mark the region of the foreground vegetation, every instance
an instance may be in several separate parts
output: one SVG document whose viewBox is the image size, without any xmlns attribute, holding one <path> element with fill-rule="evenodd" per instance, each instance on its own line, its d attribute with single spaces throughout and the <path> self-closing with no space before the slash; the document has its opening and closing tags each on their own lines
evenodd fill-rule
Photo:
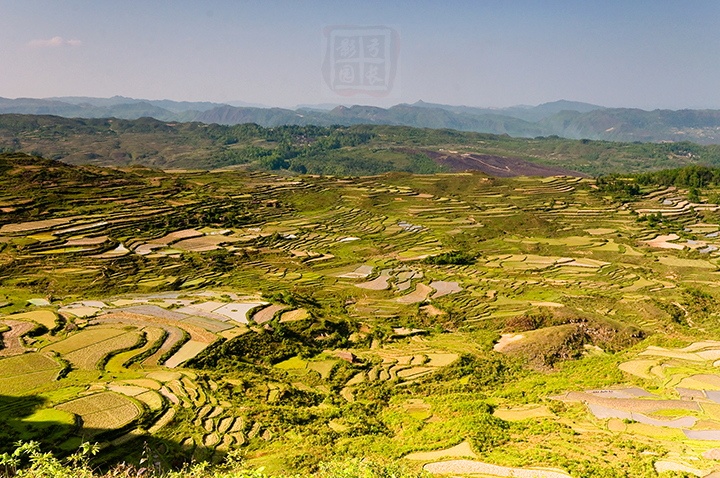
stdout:
<svg viewBox="0 0 720 478">
<path fill-rule="evenodd" d="M 10 463 L 18 441 L 40 443 L 21 448 L 35 457 L 50 451 L 62 461 L 84 443 L 98 443 L 98 453 L 87 461 L 99 474 L 112 472 L 120 461 L 169 473 L 204 462 L 220 464 L 240 451 L 248 468 L 227 472 L 271 475 L 384 476 L 422 472 L 496 475 L 521 471 L 529 476 L 653 476 L 692 468 L 699 477 L 715 467 L 703 453 L 720 446 L 716 364 L 720 357 L 717 291 L 720 232 L 715 173 L 697 169 L 600 181 L 575 177 L 491 178 L 479 173 L 419 175 L 398 172 L 372 177 L 285 175 L 245 171 L 164 171 L 141 167 L 117 168 L 81 167 L 14 153 L 0 156 L 0 328 L 0 449 L 6 464 L 26 468 L 30 462 Z M 372 469 L 350 459 L 393 464 Z"/>
<path fill-rule="evenodd" d="M 206 462 L 196 464 L 178 471 L 164 471 L 153 464 L 150 457 L 144 457 L 138 466 L 122 463 L 105 473 L 99 472 L 89 464 L 90 458 L 98 453 L 97 446 L 86 444 L 76 453 L 63 462 L 50 453 L 42 453 L 36 442 L 19 443 L 13 453 L 5 453 L 0 458 L 0 475 L 5 477 L 22 476 L 30 478 L 92 478 L 129 477 L 196 478 L 265 478 L 269 476 L 261 470 L 247 467 L 237 453 L 231 453 L 222 465 L 210 465 Z M 307 476 L 322 478 L 417 478 L 429 476 L 425 473 L 412 472 L 400 465 L 367 461 L 347 460 L 342 462 L 322 463 L 317 472 Z M 297 478 L 304 476 L 296 474 L 290 476 Z"/>
</svg>

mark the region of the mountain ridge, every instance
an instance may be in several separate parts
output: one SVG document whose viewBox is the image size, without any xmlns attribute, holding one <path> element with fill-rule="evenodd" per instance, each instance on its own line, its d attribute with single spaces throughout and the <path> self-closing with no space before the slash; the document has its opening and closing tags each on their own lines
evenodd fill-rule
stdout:
<svg viewBox="0 0 720 478">
<path fill-rule="evenodd" d="M 720 110 L 702 109 L 688 109 L 678 110 L 658 109 L 650 111 L 634 108 L 608 108 L 588 103 L 560 100 L 535 106 L 516 106 L 504 108 L 485 108 L 428 103 L 420 100 L 412 104 L 403 103 L 386 108 L 364 105 L 336 106 L 331 109 L 314 108 L 310 105 L 295 109 L 274 107 L 240 106 L 208 102 L 181 102 L 169 100 L 140 100 L 119 96 L 109 98 L 75 97 L 0 99 L 0 114 L 54 115 L 69 118 L 103 118 L 134 119 L 150 117 L 163 121 L 214 123 L 227 125 L 254 123 L 264 127 L 275 127 L 285 125 L 305 126 L 309 125 L 324 126 L 338 125 L 349 126 L 363 124 L 404 126 L 496 134 L 507 134 L 514 137 L 558 136 L 563 138 L 631 142 L 666 142 L 689 141 L 701 144 L 720 144 Z"/>
</svg>

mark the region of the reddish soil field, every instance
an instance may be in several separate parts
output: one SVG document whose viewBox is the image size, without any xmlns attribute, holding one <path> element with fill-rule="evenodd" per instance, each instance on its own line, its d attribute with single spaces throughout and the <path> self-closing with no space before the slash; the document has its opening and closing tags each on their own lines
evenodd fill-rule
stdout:
<svg viewBox="0 0 720 478">
<path fill-rule="evenodd" d="M 452 172 L 458 172 L 470 170 L 476 170 L 481 171 L 491 176 L 502 177 L 527 176 L 541 176 L 545 177 L 561 175 L 579 177 L 590 177 L 586 174 L 566 169 L 548 166 L 531 162 L 515 157 L 504 157 L 481 154 L 455 154 L 447 152 L 441 152 L 426 150 L 420 150 L 437 164 L 445 167 Z"/>
</svg>

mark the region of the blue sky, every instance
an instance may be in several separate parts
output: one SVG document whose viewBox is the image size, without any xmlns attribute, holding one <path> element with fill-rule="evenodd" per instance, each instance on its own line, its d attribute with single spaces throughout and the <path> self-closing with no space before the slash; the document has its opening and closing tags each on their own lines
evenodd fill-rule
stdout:
<svg viewBox="0 0 720 478">
<path fill-rule="evenodd" d="M 0 1 L 0 97 L 109 96 L 219 102 L 242 101 L 287 107 L 299 104 L 330 103 L 371 104 L 381 106 L 417 101 L 499 107 L 567 99 L 617 107 L 664 108 L 720 108 L 720 2 L 714 1 L 448 1 L 201 1 Z M 398 30 L 401 43 L 399 63 L 400 82 L 388 98 L 375 98 L 362 94 L 345 98 L 322 95 L 322 27 L 333 25 L 391 25 Z"/>
</svg>

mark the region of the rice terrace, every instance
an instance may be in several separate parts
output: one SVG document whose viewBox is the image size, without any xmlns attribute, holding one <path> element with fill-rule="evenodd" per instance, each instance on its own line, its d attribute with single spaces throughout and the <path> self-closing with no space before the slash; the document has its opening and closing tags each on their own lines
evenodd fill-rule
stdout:
<svg viewBox="0 0 720 478">
<path fill-rule="evenodd" d="M 177 469 L 190 462 L 221 463 L 239 449 L 248 465 L 274 475 L 314 471 L 324 462 L 348 457 L 386 460 L 429 475 L 554 477 L 628 476 L 711 476 L 720 458 L 720 277 L 720 171 L 703 167 L 591 178 L 587 174 L 493 177 L 479 171 L 358 175 L 328 175 L 253 169 L 185 170 L 71 165 L 21 153 L 0 154 L 0 321 L 2 345 L 0 352 L 0 453 L 12 453 L 18 441 L 35 441 L 58 456 L 68 456 L 88 441 L 100 445 L 92 464 L 101 470 L 149 456 L 156 471 Z"/>
</svg>

